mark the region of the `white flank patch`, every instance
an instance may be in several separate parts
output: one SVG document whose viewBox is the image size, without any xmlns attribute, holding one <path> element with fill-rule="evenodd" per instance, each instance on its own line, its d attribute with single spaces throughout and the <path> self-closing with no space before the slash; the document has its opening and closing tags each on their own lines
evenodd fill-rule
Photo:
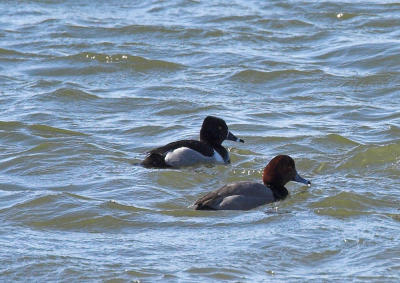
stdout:
<svg viewBox="0 0 400 283">
<path fill-rule="evenodd" d="M 223 158 L 218 152 L 214 150 L 214 154 L 209 157 L 205 156 L 198 152 L 194 150 L 187 147 L 181 147 L 167 153 L 165 157 L 165 163 L 173 167 L 190 166 L 195 165 L 199 163 L 225 163 Z"/>
<path fill-rule="evenodd" d="M 188 147 L 181 147 L 176 149 L 172 151 L 171 151 L 166 154 L 165 159 L 166 164 L 173 165 L 170 163 L 173 163 L 177 158 L 179 156 L 185 152 L 185 151 L 190 150 Z"/>
<path fill-rule="evenodd" d="M 220 163 L 225 163 L 221 155 L 215 150 L 214 149 L 214 153 L 213 157 L 215 161 L 215 162 Z"/>
</svg>

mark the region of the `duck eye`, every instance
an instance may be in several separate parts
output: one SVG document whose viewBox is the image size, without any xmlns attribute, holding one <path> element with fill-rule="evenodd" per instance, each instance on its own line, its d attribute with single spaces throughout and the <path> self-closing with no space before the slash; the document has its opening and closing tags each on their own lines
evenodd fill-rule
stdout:
<svg viewBox="0 0 400 283">
<path fill-rule="evenodd" d="M 217 128 L 220 130 L 223 128 L 220 126 Z"/>
</svg>

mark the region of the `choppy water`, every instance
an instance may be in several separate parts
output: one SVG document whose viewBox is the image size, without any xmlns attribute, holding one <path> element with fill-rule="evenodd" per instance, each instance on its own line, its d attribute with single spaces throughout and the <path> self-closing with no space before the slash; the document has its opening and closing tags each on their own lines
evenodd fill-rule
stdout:
<svg viewBox="0 0 400 283">
<path fill-rule="evenodd" d="M 400 92 L 400 4 L 392 1 L 81 1 L 0 1 L 0 222 L 0 281 L 170 281 L 174 282 L 237 281 L 359 281 L 398 282 L 400 275 Z M 247 212 L 198 212 L 188 208 L 198 197 L 230 181 L 261 179 L 261 170 L 272 157 L 284 153 L 294 157 L 299 172 L 314 183 L 311 188 L 289 183 L 290 199 Z M 233 133 L 246 140 L 245 144 L 225 143 L 231 151 L 231 166 L 198 167 L 180 170 L 147 170 L 135 165 L 152 148 L 177 139 L 196 138 L 203 118 L 210 114 L 225 118 Z"/>
</svg>

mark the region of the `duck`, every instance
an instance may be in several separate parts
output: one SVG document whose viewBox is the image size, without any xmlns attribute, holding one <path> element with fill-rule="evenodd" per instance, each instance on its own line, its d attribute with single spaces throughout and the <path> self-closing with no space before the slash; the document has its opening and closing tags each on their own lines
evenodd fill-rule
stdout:
<svg viewBox="0 0 400 283">
<path fill-rule="evenodd" d="M 285 186 L 289 181 L 293 181 L 305 184 L 311 187 L 311 182 L 305 179 L 298 174 L 296 169 L 294 160 L 289 155 L 277 155 L 264 168 L 262 177 L 263 183 L 244 181 L 228 184 L 214 191 L 208 193 L 196 201 L 193 206 L 195 210 L 249 210 L 259 206 L 278 201 L 283 200 L 290 194 Z"/>
<path fill-rule="evenodd" d="M 207 116 L 203 121 L 200 131 L 200 140 L 179 140 L 149 151 L 147 157 L 140 163 L 146 168 L 177 168 L 189 166 L 193 166 L 204 163 L 229 164 L 230 162 L 230 157 L 228 151 L 222 145 L 223 140 L 227 140 L 244 143 L 244 140 L 237 138 L 234 134 L 230 132 L 226 123 L 223 119 L 213 116 Z"/>
</svg>

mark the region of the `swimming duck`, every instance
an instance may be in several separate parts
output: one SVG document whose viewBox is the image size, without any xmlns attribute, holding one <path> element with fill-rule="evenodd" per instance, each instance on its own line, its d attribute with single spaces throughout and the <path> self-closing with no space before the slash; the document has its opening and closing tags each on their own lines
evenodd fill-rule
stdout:
<svg viewBox="0 0 400 283">
<path fill-rule="evenodd" d="M 192 166 L 201 163 L 217 163 L 226 164 L 230 163 L 230 157 L 228 151 L 221 145 L 224 140 L 229 140 L 243 143 L 244 141 L 238 138 L 228 130 L 228 128 L 224 120 L 213 116 L 207 116 L 204 120 L 200 132 L 200 141 L 194 140 L 181 140 L 173 142 L 161 147 L 151 150 L 149 154 L 141 164 L 145 167 L 150 168 L 174 168 L 188 166 Z"/>
<path fill-rule="evenodd" d="M 289 181 L 293 181 L 311 185 L 311 182 L 303 178 L 297 173 L 294 160 L 289 155 L 278 155 L 272 159 L 264 169 L 262 179 L 264 184 L 253 182 L 239 182 L 228 184 L 216 190 L 205 195 L 194 203 L 195 210 L 248 210 L 266 204 L 285 199 L 289 195 L 288 190 L 284 187 Z"/>
</svg>

